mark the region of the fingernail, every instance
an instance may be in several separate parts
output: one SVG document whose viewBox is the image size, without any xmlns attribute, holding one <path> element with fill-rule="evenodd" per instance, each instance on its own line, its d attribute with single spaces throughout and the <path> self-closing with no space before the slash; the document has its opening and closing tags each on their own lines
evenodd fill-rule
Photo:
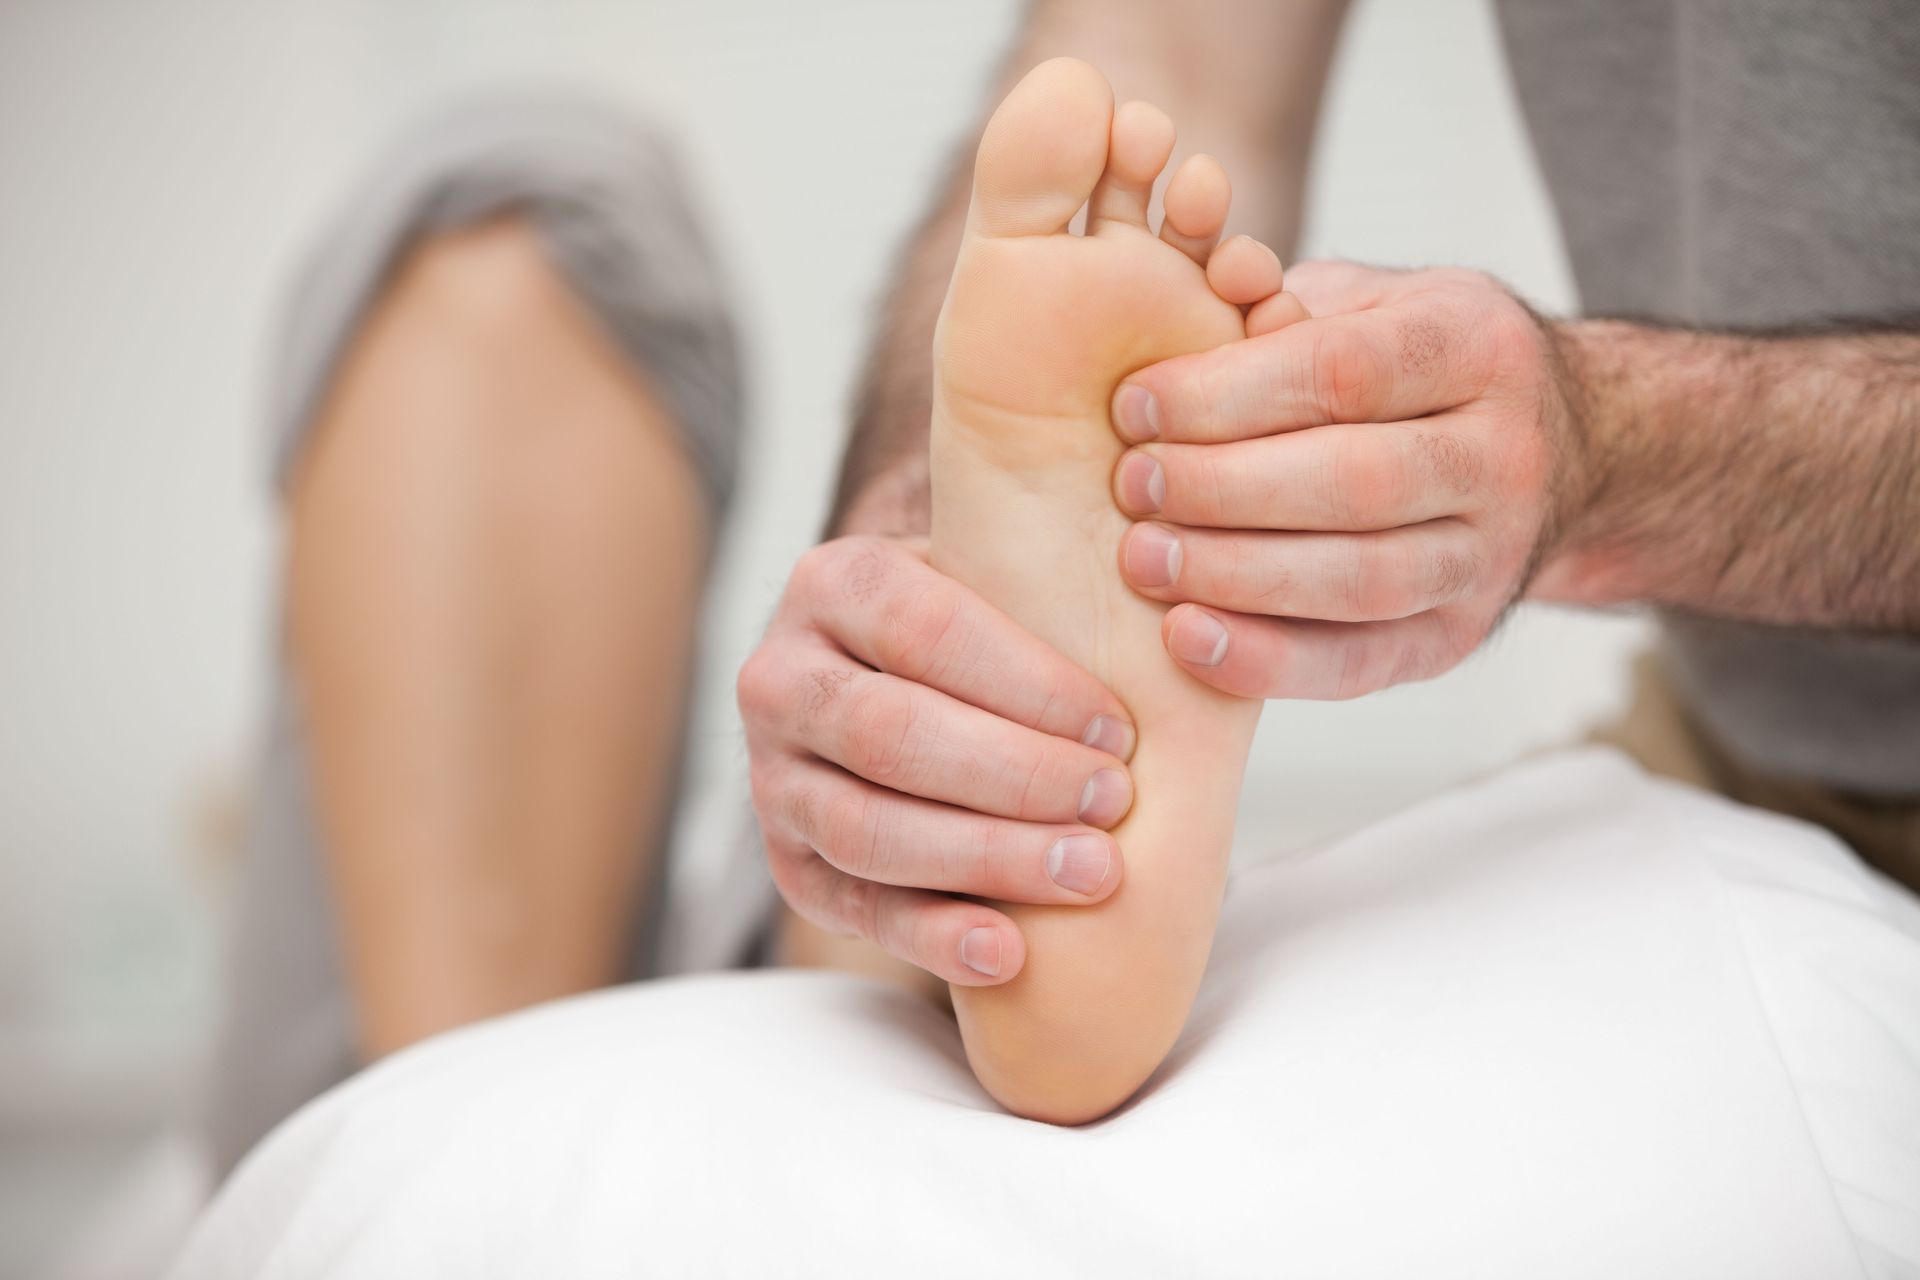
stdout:
<svg viewBox="0 0 1920 1280">
<path fill-rule="evenodd" d="M 1136 741 L 1135 731 L 1130 724 L 1115 717 L 1102 714 L 1094 717 L 1081 739 L 1083 744 L 1123 760 L 1130 760 Z"/>
<path fill-rule="evenodd" d="M 1095 772 L 1085 785 L 1079 799 L 1077 814 L 1079 820 L 1092 826 L 1105 828 L 1118 821 L 1126 812 L 1130 804 L 1130 785 L 1125 774 L 1116 769 L 1102 769 Z"/>
<path fill-rule="evenodd" d="M 1108 841 L 1102 837 L 1089 834 L 1076 834 L 1060 838 L 1049 850 L 1046 861 L 1047 874 L 1059 886 L 1072 892 L 1089 896 L 1097 893 L 1107 877 L 1112 859 Z"/>
<path fill-rule="evenodd" d="M 1128 536 L 1124 556 L 1126 576 L 1134 585 L 1151 588 L 1171 586 L 1178 578 L 1182 567 L 1183 554 L 1179 539 L 1163 526 L 1151 523 L 1135 524 Z"/>
<path fill-rule="evenodd" d="M 1122 385 L 1115 394 L 1112 411 L 1115 428 L 1122 437 L 1132 442 L 1152 440 L 1160 435 L 1158 410 L 1155 398 L 1147 389 L 1136 384 L 1128 383 Z"/>
<path fill-rule="evenodd" d="M 960 941 L 960 955 L 963 962 L 969 968 L 985 976 L 997 978 L 1001 965 L 999 937 L 997 931 L 989 927 L 976 927 L 965 933 Z"/>
<path fill-rule="evenodd" d="M 1218 667 L 1227 653 L 1229 637 L 1225 626 L 1210 614 L 1198 608 L 1184 610 L 1182 617 L 1174 624 L 1169 641 L 1169 648 L 1175 657 L 1194 666 Z"/>
<path fill-rule="evenodd" d="M 1123 506 L 1131 513 L 1144 515 L 1159 512 L 1165 503 L 1166 485 L 1163 468 L 1152 456 L 1133 451 L 1123 458 L 1118 471 L 1116 487 Z"/>
</svg>

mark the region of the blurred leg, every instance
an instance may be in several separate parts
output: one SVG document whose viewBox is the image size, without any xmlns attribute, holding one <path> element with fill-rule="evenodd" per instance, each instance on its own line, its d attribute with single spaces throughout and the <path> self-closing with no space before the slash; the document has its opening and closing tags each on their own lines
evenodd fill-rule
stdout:
<svg viewBox="0 0 1920 1280">
<path fill-rule="evenodd" d="M 432 237 L 399 266 L 341 362 L 290 490 L 288 647 L 309 738 L 319 824 L 336 897 L 361 1051 L 371 1058 L 453 1025 L 622 979 L 635 907 L 670 806 L 709 520 L 700 485 L 668 411 L 548 264 L 535 233 L 508 217 Z"/>
</svg>

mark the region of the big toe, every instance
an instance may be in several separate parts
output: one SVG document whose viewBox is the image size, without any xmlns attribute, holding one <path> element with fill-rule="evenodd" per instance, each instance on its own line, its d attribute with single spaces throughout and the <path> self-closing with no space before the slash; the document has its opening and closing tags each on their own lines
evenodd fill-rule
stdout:
<svg viewBox="0 0 1920 1280">
<path fill-rule="evenodd" d="M 983 135 L 975 166 L 972 211 L 974 229 L 985 235 L 1027 235 L 1063 231 L 1093 190 L 1106 165 L 1113 110 L 1113 93 L 1100 71 L 1074 58 L 1053 58 L 1028 73 L 995 111 Z"/>
</svg>

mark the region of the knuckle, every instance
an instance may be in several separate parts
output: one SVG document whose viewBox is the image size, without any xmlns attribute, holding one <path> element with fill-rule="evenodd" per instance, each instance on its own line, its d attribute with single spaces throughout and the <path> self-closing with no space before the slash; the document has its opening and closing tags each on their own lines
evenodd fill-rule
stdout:
<svg viewBox="0 0 1920 1280">
<path fill-rule="evenodd" d="M 1467 267 L 1451 266 L 1432 269 L 1430 273 L 1432 280 L 1437 284 L 1452 290 L 1474 293 L 1490 288 L 1505 292 L 1495 279 L 1484 272 Z"/>
<path fill-rule="evenodd" d="M 743 719 L 750 722 L 769 718 L 777 709 L 779 683 L 775 671 L 775 664 L 767 649 L 767 641 L 763 642 L 742 665 L 736 675 L 735 686 L 736 703 L 742 713 Z"/>
<path fill-rule="evenodd" d="M 1392 687 L 1428 678 L 1429 657 L 1423 650 L 1414 646 L 1398 646 L 1386 676 L 1386 683 L 1381 687 Z"/>
<path fill-rule="evenodd" d="M 855 671 L 842 668 L 820 668 L 808 672 L 802 681 L 799 695 L 807 719 L 818 719 L 828 716 L 836 706 L 847 698 L 849 689 L 856 678 Z M 782 689 L 773 695 L 776 700 L 785 695 Z"/>
<path fill-rule="evenodd" d="M 1313 391 L 1324 416 L 1331 421 L 1347 421 L 1355 419 L 1391 377 L 1391 367 L 1374 343 L 1350 330 L 1327 329 L 1315 339 L 1312 363 L 1316 384 Z"/>
<path fill-rule="evenodd" d="M 1182 494 L 1197 513 L 1205 517 L 1222 518 L 1235 508 L 1244 484 L 1258 473 L 1254 470 L 1241 465 L 1231 465 L 1215 451 L 1206 451 L 1193 458 L 1178 458 L 1180 472 L 1178 485 L 1173 483 L 1174 459 L 1168 459 L 1168 492 Z M 1271 491 L 1278 486 L 1268 483 L 1268 498 L 1275 496 Z"/>
<path fill-rule="evenodd" d="M 1387 589 L 1381 582 L 1377 573 L 1369 573 L 1354 565 L 1341 578 L 1343 590 L 1342 603 L 1346 619 L 1358 621 L 1376 620 L 1390 612 L 1392 602 Z"/>
<path fill-rule="evenodd" d="M 1422 314 L 1408 318 L 1398 328 L 1396 339 L 1399 368 L 1413 376 L 1428 376 L 1442 369 L 1450 358 L 1451 338 L 1449 325 L 1440 317 Z"/>
<path fill-rule="evenodd" d="M 988 821 L 983 823 L 974 843 L 974 861 L 977 875 L 983 879 L 979 892 L 998 895 L 1006 890 L 1008 877 L 1004 873 L 1024 849 L 1026 841 L 1015 839 L 1014 833 L 1020 829 L 1001 821 Z"/>
<path fill-rule="evenodd" d="M 878 823 L 876 802 L 859 787 L 839 787 L 823 801 L 819 825 L 819 851 L 832 863 L 842 869 L 861 874 L 877 873 L 885 870 L 885 843 Z"/>
<path fill-rule="evenodd" d="M 1382 448 L 1361 435 L 1341 440 L 1334 448 L 1333 457 L 1337 516 L 1346 523 L 1358 526 L 1375 522 L 1402 508 L 1410 495 L 1406 469 L 1397 450 Z"/>
<path fill-rule="evenodd" d="M 1014 797 L 1011 807 L 1015 817 L 1027 820 L 1052 812 L 1060 807 L 1056 799 L 1063 791 L 1067 770 L 1055 753 L 1042 748 L 1021 753 L 1007 762 L 1009 791 Z"/>
<path fill-rule="evenodd" d="M 948 928 L 944 925 L 940 913 L 921 904 L 901 904 L 886 920 L 887 937 L 881 945 L 893 955 L 929 971 L 951 968 L 957 956 L 957 948 Z"/>
<path fill-rule="evenodd" d="M 788 595 L 811 596 L 817 594 L 822 584 L 830 580 L 832 573 L 832 563 L 841 554 L 842 546 L 837 541 L 815 545 L 802 554 L 796 562 L 789 579 Z"/>
<path fill-rule="evenodd" d="M 1430 602 L 1435 605 L 1453 602 L 1471 593 L 1480 576 L 1480 559 L 1470 551 L 1459 549 L 1444 549 L 1433 555 L 1427 569 L 1427 592 Z"/>
<path fill-rule="evenodd" d="M 1179 389 L 1166 403 L 1172 420 L 1164 425 L 1180 438 L 1206 440 L 1226 435 L 1229 424 L 1236 420 L 1241 406 L 1242 394 L 1234 363 L 1226 358 L 1197 360 L 1175 387 Z"/>
<path fill-rule="evenodd" d="M 870 680 L 853 691 L 843 693 L 842 732 L 845 763 L 854 773 L 885 786 L 902 775 L 911 759 L 911 742 L 916 720 L 909 697 L 897 686 Z"/>
<path fill-rule="evenodd" d="M 888 596 L 880 611 L 879 623 L 874 640 L 876 652 L 885 669 L 920 683 L 935 674 L 945 654 L 950 640 L 960 627 L 962 607 L 957 596 L 930 583 L 915 589 L 897 591 Z"/>
<path fill-rule="evenodd" d="M 791 579 L 793 588 L 810 599 L 830 594 L 846 594 L 857 600 L 867 599 L 884 584 L 890 568 L 890 547 L 881 539 L 863 535 L 853 535 L 822 543 L 808 550 L 797 562 Z"/>
<path fill-rule="evenodd" d="M 1338 675 L 1334 683 L 1334 697 L 1338 700 L 1350 700 L 1376 692 L 1387 686 L 1391 657 L 1387 646 L 1368 640 L 1356 640 L 1343 647 Z"/>
<path fill-rule="evenodd" d="M 1380 558 L 1371 575 L 1371 617 L 1388 620 L 1402 618 L 1421 611 L 1427 604 L 1428 579 L 1432 571 L 1432 562 L 1424 551 L 1416 545 L 1402 544 Z"/>
<path fill-rule="evenodd" d="M 885 946 L 885 940 L 882 935 L 885 917 L 881 909 L 882 899 L 879 886 L 871 881 L 852 876 L 842 876 L 832 891 L 833 902 L 831 913 L 844 930 Z"/>
<path fill-rule="evenodd" d="M 1505 372 L 1518 366 L 1537 367 L 1546 356 L 1546 338 L 1535 314 L 1495 282 L 1488 281 L 1493 297 L 1482 296 L 1475 307 L 1474 330 L 1480 337 L 1473 356 L 1481 366 L 1480 390 L 1485 391 Z"/>
<path fill-rule="evenodd" d="M 1458 496 L 1465 496 L 1475 491 L 1481 483 L 1482 470 L 1479 452 L 1467 441 L 1449 431 L 1415 431 L 1414 439 L 1420 452 L 1424 469 L 1432 485 Z"/>
<path fill-rule="evenodd" d="M 787 829 L 811 847 L 818 843 L 821 797 L 817 787 L 802 783 L 791 784 L 783 790 L 774 782 L 771 798 L 777 811 L 781 812 Z"/>
<path fill-rule="evenodd" d="M 886 886 L 872 881 L 858 881 L 858 901 L 855 908 L 856 932 L 892 955 L 922 967 L 927 967 L 922 958 L 930 949 L 925 945 L 926 924 L 920 911 Z"/>
<path fill-rule="evenodd" d="M 841 546 L 833 568 L 834 576 L 831 589 L 842 591 L 856 601 L 870 601 L 886 587 L 893 567 L 892 556 L 894 549 L 881 539 L 863 536 L 840 540 Z"/>
<path fill-rule="evenodd" d="M 1395 647 L 1389 656 L 1382 678 L 1382 687 L 1392 687 L 1426 680 L 1442 673 L 1449 664 L 1439 661 L 1436 653 L 1429 645 L 1409 643 Z"/>
<path fill-rule="evenodd" d="M 762 827 L 766 825 L 765 815 L 772 810 L 772 803 L 777 799 L 779 792 L 774 769 L 759 756 L 750 757 L 748 778 L 749 790 L 757 817 L 761 820 Z"/>
<path fill-rule="evenodd" d="M 1410 683 L 1431 679 L 1446 673 L 1471 652 L 1480 634 L 1467 614 L 1442 611 L 1434 613 L 1432 627 L 1422 633 L 1418 642 L 1410 642 L 1399 649 L 1390 677 L 1393 684 Z"/>
<path fill-rule="evenodd" d="M 1405 617 L 1427 608 L 1426 598 L 1431 567 L 1423 550 L 1416 544 L 1387 535 L 1379 535 L 1392 541 L 1374 541 L 1369 547 L 1347 557 L 1347 565 L 1340 578 L 1344 591 L 1344 602 L 1351 608 L 1354 621 L 1388 621 Z"/>
<path fill-rule="evenodd" d="M 1023 665 L 1011 679 L 1003 680 L 1007 699 L 1005 718 L 1016 724 L 1043 732 L 1079 734 L 1093 714 L 1115 710 L 1110 696 L 1092 677 L 1065 660 L 1043 660 L 1033 665 Z"/>
<path fill-rule="evenodd" d="M 1269 555 L 1264 544 L 1249 538 L 1231 538 L 1225 541 L 1226 552 L 1221 576 L 1220 604 L 1243 602 L 1261 612 L 1284 613 L 1289 605 L 1298 600 L 1301 584 L 1300 576 L 1283 560 Z"/>
<path fill-rule="evenodd" d="M 1371 620 L 1389 616 L 1398 603 L 1396 585 L 1392 578 L 1392 558 L 1380 555 L 1339 553 L 1339 564 L 1334 577 L 1338 605 L 1349 620 Z M 1350 648 L 1343 658 L 1351 656 Z"/>
<path fill-rule="evenodd" d="M 820 894 L 815 881 L 803 874 L 795 859 L 776 856 L 772 845 L 769 841 L 766 849 L 769 874 L 782 898 L 803 918 L 822 927 L 832 927 L 836 923 L 820 901 Z"/>
<path fill-rule="evenodd" d="M 1189 569 L 1183 572 L 1183 583 L 1190 574 L 1199 583 L 1211 578 L 1217 584 L 1215 590 L 1205 592 L 1210 597 L 1217 595 L 1229 601 L 1262 600 L 1272 589 L 1261 570 L 1259 560 L 1245 538 L 1231 537 L 1216 541 L 1212 539 L 1201 540 L 1189 537 L 1187 551 Z M 1205 567 L 1213 565 L 1211 572 Z"/>
</svg>

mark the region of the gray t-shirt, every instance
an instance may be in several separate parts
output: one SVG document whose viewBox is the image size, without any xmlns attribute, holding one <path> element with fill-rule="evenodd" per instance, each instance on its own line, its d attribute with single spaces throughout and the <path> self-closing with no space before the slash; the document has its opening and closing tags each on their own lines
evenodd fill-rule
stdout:
<svg viewBox="0 0 1920 1280">
<path fill-rule="evenodd" d="M 1826 319 L 1920 314 L 1920 4 L 1912 0 L 1497 0 L 1514 80 L 1563 229 L 1586 311 L 1634 315 L 1699 327 L 1796 325 Z M 1757 771 L 1887 798 L 1920 796 L 1920 640 L 1755 625 L 1677 614 L 1664 618 L 1670 669 L 1684 699 L 1726 750 Z"/>
</svg>

